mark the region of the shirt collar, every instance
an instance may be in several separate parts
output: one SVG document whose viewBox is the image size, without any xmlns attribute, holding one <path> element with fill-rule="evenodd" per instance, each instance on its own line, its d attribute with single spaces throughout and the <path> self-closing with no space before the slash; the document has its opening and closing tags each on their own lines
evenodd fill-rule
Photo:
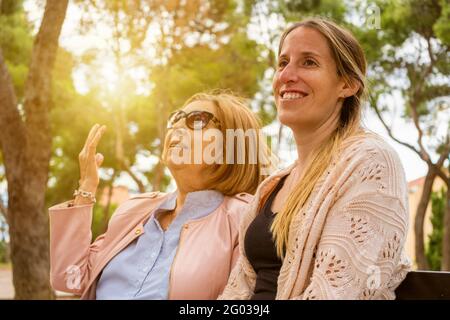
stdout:
<svg viewBox="0 0 450 320">
<path fill-rule="evenodd" d="M 213 212 L 220 206 L 224 199 L 223 194 L 218 191 L 212 190 L 202 190 L 188 193 L 185 200 L 184 205 L 179 215 L 187 215 L 186 219 L 198 219 L 203 217 Z"/>
<path fill-rule="evenodd" d="M 199 191 L 189 192 L 186 196 L 184 204 L 182 209 L 177 216 L 182 216 L 184 221 L 202 218 L 202 217 L 206 216 L 216 210 L 222 203 L 224 199 L 224 195 L 220 192 L 215 190 L 201 190 Z M 168 195 L 167 199 L 160 204 L 156 209 L 155 213 L 162 211 L 175 209 L 176 205 L 176 200 L 178 196 L 178 191 L 174 191 Z"/>
<path fill-rule="evenodd" d="M 171 210 L 175 209 L 176 206 L 177 192 L 173 192 L 169 194 L 168 195 L 165 201 L 162 202 L 157 208 L 157 210 Z"/>
</svg>

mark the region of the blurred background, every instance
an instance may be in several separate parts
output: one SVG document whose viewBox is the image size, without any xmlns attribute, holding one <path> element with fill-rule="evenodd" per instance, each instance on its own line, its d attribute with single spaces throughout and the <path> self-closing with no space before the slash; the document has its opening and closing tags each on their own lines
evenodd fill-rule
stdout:
<svg viewBox="0 0 450 320">
<path fill-rule="evenodd" d="M 352 30 L 363 46 L 369 63 L 370 98 L 364 109 L 364 126 L 383 136 L 399 153 L 408 179 L 410 220 L 407 250 L 417 270 L 450 270 L 450 180 L 449 176 L 450 72 L 450 3 L 446 0 L 382 0 L 378 1 L 316 0 L 83 0 L 0 0 L 0 299 L 50 299 L 65 296 L 54 292 L 49 287 L 48 206 L 70 199 L 79 183 L 78 156 L 90 127 L 96 123 L 106 124 L 108 129 L 98 148 L 105 157 L 92 229 L 94 238 L 105 231 L 109 218 L 117 206 L 132 194 L 156 190 L 173 190 L 169 174 L 159 161 L 167 116 L 194 93 L 218 88 L 229 89 L 250 99 L 252 110 L 260 116 L 272 147 L 286 165 L 295 159 L 296 151 L 290 131 L 278 123 L 271 88 L 279 37 L 288 24 L 309 16 L 322 16 L 330 18 Z"/>
</svg>

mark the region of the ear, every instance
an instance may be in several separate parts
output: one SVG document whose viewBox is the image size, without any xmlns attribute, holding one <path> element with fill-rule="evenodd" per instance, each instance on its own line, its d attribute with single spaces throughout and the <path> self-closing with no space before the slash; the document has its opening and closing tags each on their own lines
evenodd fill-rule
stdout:
<svg viewBox="0 0 450 320">
<path fill-rule="evenodd" d="M 343 79 L 342 84 L 339 91 L 339 98 L 343 98 L 344 99 L 348 97 L 352 96 L 356 94 L 360 88 L 360 83 L 356 80 L 352 79 L 346 80 Z"/>
</svg>

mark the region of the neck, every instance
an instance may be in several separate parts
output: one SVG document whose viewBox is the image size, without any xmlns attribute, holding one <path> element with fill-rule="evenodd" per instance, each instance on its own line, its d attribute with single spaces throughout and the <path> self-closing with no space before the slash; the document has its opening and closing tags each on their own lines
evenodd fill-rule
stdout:
<svg viewBox="0 0 450 320">
<path fill-rule="evenodd" d="M 175 210 L 177 211 L 182 208 L 185 202 L 186 197 L 188 192 L 183 191 L 179 189 L 178 190 L 178 195 L 176 201 L 176 206 Z"/>
<path fill-rule="evenodd" d="M 176 183 L 178 193 L 176 202 L 176 206 L 175 211 L 176 211 L 180 210 L 183 206 L 185 202 L 188 193 L 195 191 L 201 190 L 203 189 L 198 186 L 197 186 L 189 184 L 190 181 L 196 181 L 200 180 L 193 177 L 180 176 L 177 172 L 172 172 L 172 174 Z"/>
<path fill-rule="evenodd" d="M 298 157 L 298 162 L 301 167 L 304 164 L 313 151 L 324 141 L 331 136 L 333 132 L 337 127 L 339 123 L 340 115 L 340 108 L 337 107 L 333 113 L 322 124 L 315 128 L 292 128 L 293 132 L 294 138 L 296 142 Z"/>
</svg>

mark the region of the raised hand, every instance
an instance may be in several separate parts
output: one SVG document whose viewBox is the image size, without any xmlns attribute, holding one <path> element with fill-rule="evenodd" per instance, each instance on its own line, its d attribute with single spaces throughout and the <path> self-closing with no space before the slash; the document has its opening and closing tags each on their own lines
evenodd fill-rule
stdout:
<svg viewBox="0 0 450 320">
<path fill-rule="evenodd" d="M 102 163 L 104 158 L 102 154 L 96 152 L 97 146 L 106 129 L 104 125 L 95 124 L 91 129 L 85 142 L 84 146 L 79 155 L 79 160 L 80 174 L 79 187 L 81 190 L 90 192 L 95 195 L 99 182 L 98 170 Z M 77 196 L 74 203 L 79 204 L 89 202 L 89 199 L 85 199 Z"/>
</svg>

